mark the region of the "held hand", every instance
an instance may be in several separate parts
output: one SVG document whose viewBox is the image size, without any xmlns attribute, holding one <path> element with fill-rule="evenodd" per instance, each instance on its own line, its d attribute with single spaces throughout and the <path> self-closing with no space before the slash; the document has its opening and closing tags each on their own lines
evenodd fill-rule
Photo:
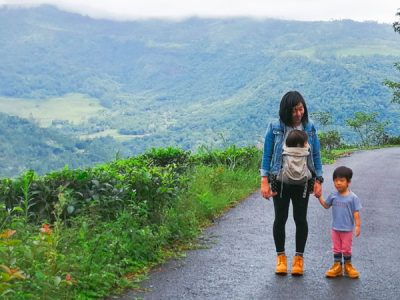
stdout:
<svg viewBox="0 0 400 300">
<path fill-rule="evenodd" d="M 313 191 L 314 195 L 316 198 L 320 198 L 322 194 L 322 187 L 319 181 L 316 180 L 314 185 L 314 189 Z"/>
<path fill-rule="evenodd" d="M 355 226 L 355 235 L 357 238 L 360 234 L 360 230 L 361 232 L 360 227 L 361 226 Z"/>
</svg>

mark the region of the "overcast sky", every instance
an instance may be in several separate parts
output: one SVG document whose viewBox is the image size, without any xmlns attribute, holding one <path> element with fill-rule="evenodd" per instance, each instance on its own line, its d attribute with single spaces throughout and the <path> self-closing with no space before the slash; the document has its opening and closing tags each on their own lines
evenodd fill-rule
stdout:
<svg viewBox="0 0 400 300">
<path fill-rule="evenodd" d="M 396 19 L 395 15 L 400 7 L 400 0 L 0 0 L 0 5 L 10 4 L 26 6 L 27 5 L 52 4 L 64 10 L 75 12 L 95 18 L 100 18 L 124 20 L 153 17 L 160 18 L 182 18 L 191 16 L 210 17 L 228 17 L 237 16 L 270 17 L 284 19 L 307 20 L 330 20 L 351 19 L 359 21 L 376 21 L 386 23 L 393 23 Z"/>
</svg>

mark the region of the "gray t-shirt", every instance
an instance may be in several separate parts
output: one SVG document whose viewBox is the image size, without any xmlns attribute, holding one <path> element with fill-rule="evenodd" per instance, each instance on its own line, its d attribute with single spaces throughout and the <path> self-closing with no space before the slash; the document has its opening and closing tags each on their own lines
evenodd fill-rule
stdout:
<svg viewBox="0 0 400 300">
<path fill-rule="evenodd" d="M 354 227 L 354 212 L 358 211 L 362 208 L 360 200 L 357 195 L 350 191 L 350 193 L 346 196 L 342 196 L 339 192 L 335 191 L 336 192 L 331 193 L 326 200 L 326 204 L 332 206 L 332 229 L 339 231 L 352 231 Z"/>
</svg>

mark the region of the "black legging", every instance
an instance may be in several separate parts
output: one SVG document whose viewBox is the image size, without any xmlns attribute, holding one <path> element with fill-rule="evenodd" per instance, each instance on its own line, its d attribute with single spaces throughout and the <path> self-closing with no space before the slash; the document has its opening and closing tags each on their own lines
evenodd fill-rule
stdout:
<svg viewBox="0 0 400 300">
<path fill-rule="evenodd" d="M 293 215 L 296 226 L 296 252 L 303 253 L 305 248 L 308 234 L 307 212 L 309 197 L 309 192 L 303 199 L 304 186 L 288 185 L 284 184 L 283 187 L 282 198 L 280 191 L 273 198 L 275 214 L 275 218 L 273 226 L 273 234 L 277 253 L 278 252 L 285 252 L 285 225 L 288 218 L 290 199 L 292 200 L 293 211 Z"/>
</svg>

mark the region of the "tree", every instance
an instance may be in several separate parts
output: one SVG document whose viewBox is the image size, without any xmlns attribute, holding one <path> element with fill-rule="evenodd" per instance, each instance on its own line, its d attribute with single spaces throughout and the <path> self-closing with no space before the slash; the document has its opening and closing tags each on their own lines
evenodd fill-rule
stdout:
<svg viewBox="0 0 400 300">
<path fill-rule="evenodd" d="M 330 113 L 328 112 L 313 112 L 312 114 L 311 112 L 311 117 L 318 123 L 323 127 L 327 126 L 332 124 L 332 117 Z"/>
<path fill-rule="evenodd" d="M 353 119 L 346 120 L 346 124 L 354 130 L 359 136 L 361 141 L 361 145 L 366 147 L 372 145 L 380 145 L 384 144 L 387 140 L 388 136 L 385 132 L 385 126 L 389 124 L 389 121 L 380 122 L 376 120 L 377 113 L 375 112 L 369 114 L 362 112 L 355 112 Z"/>
<path fill-rule="evenodd" d="M 394 31 L 400 33 L 400 9 L 399 10 L 396 14 L 396 16 L 398 16 L 399 17 L 399 21 L 394 22 L 393 25 Z"/>
<path fill-rule="evenodd" d="M 400 82 L 391 81 L 389 80 L 385 80 L 384 84 L 393 90 L 393 95 L 392 102 L 400 104 Z M 393 24 L 394 31 L 400 34 L 400 20 L 395 22 Z M 395 63 L 395 67 L 400 73 L 400 63 Z M 396 14 L 400 19 L 400 9 Z"/>
<path fill-rule="evenodd" d="M 331 131 L 321 132 L 318 135 L 321 147 L 328 152 L 340 146 L 341 142 L 341 136 L 339 132 L 335 130 L 329 130 Z"/>
<path fill-rule="evenodd" d="M 400 104 L 400 82 L 391 81 L 389 80 L 385 80 L 384 84 L 390 88 L 392 89 L 393 93 L 392 103 L 396 103 Z M 400 73 L 400 63 L 395 63 L 395 67 Z"/>
<path fill-rule="evenodd" d="M 321 131 L 318 135 L 322 149 L 323 149 L 329 152 L 330 151 L 340 146 L 341 141 L 341 137 L 340 133 L 336 130 L 329 130 L 325 131 Z M 332 125 L 332 116 L 330 112 L 313 112 L 312 114 L 311 112 L 311 117 L 319 124 L 323 127 L 325 127 L 329 125 Z"/>
</svg>

